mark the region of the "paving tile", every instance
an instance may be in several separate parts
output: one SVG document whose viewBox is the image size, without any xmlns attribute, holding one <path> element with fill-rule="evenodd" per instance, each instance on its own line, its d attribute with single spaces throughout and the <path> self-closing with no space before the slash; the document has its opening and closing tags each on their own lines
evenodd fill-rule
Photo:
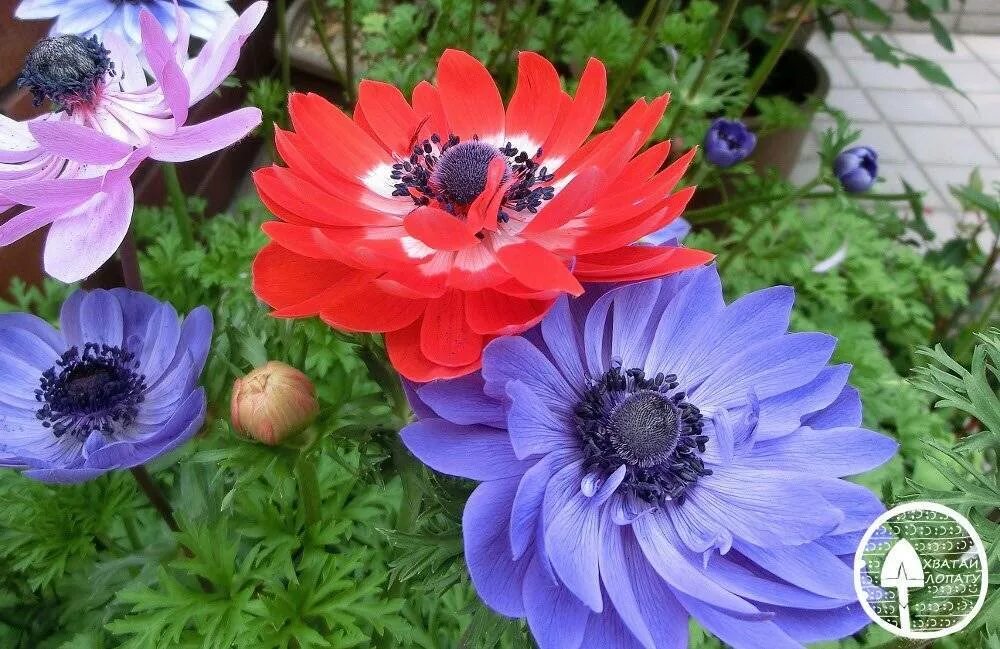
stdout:
<svg viewBox="0 0 1000 649">
<path fill-rule="evenodd" d="M 980 128 L 978 131 L 979 135 L 983 138 L 992 149 L 995 155 L 1000 159 L 1000 128 Z"/>
<path fill-rule="evenodd" d="M 940 194 L 944 197 L 949 206 L 959 209 L 960 205 L 951 193 L 950 186 L 966 184 L 975 168 L 968 165 L 924 165 L 924 171 Z M 1000 181 L 1000 163 L 996 166 L 979 168 L 982 179 L 987 186 L 991 186 L 995 182 Z"/>
<path fill-rule="evenodd" d="M 890 127 L 884 123 L 864 123 L 858 122 L 853 125 L 861 131 L 861 135 L 855 145 L 865 145 L 873 148 L 878 152 L 880 161 L 891 162 L 906 162 L 909 158 L 908 153 Z"/>
<path fill-rule="evenodd" d="M 939 64 L 949 76 L 956 87 L 963 92 L 973 92 L 977 91 L 990 92 L 1000 92 L 1000 79 L 989 66 L 981 62 L 958 62 L 946 61 Z"/>
<path fill-rule="evenodd" d="M 883 116 L 893 123 L 958 124 L 962 123 L 960 116 L 943 97 L 941 93 L 934 91 L 897 90 L 875 89 L 868 92 L 876 106 Z"/>
<path fill-rule="evenodd" d="M 891 12 L 892 22 L 890 27 L 893 31 L 898 32 L 925 33 L 929 31 L 929 27 L 927 21 L 922 21 L 914 20 L 905 13 L 904 6 L 897 7 L 896 11 Z M 943 14 L 936 14 L 936 16 L 948 30 L 954 30 L 959 23 L 962 14 L 956 11 L 951 13 Z"/>
<path fill-rule="evenodd" d="M 885 181 L 879 183 L 875 191 L 882 193 L 897 193 L 905 191 L 903 184 L 903 179 L 915 190 L 927 192 L 929 196 L 924 199 L 938 205 L 943 205 L 944 201 L 937 194 L 937 188 L 926 175 L 919 164 L 911 160 L 897 161 L 887 161 L 880 155 L 879 166 L 879 177 Z"/>
<path fill-rule="evenodd" d="M 830 106 L 842 110 L 851 118 L 855 120 L 872 122 L 881 120 L 882 118 L 863 91 L 858 89 L 832 88 L 826 101 Z"/>
<path fill-rule="evenodd" d="M 961 116 L 965 123 L 976 126 L 991 126 L 1000 127 L 1000 92 L 992 93 L 968 93 L 967 98 L 954 93 L 945 93 L 944 98 Z"/>
<path fill-rule="evenodd" d="M 830 80 L 830 84 L 831 88 L 853 88 L 857 85 L 854 79 L 850 74 L 846 65 L 832 54 L 822 55 L 817 54 L 826 70 Z"/>
<path fill-rule="evenodd" d="M 826 57 L 831 57 L 834 55 L 830 41 L 821 30 L 817 30 L 812 36 L 806 45 L 807 49 L 818 56 L 826 62 Z"/>
<path fill-rule="evenodd" d="M 1000 4 L 995 0 L 965 0 L 964 7 L 964 12 L 966 15 L 975 14 L 1000 14 Z"/>
<path fill-rule="evenodd" d="M 979 34 L 1000 35 L 1000 14 L 977 14 L 975 15 L 966 13 L 962 15 L 957 26 L 958 31 Z"/>
<path fill-rule="evenodd" d="M 953 39 L 954 51 L 950 51 L 942 47 L 930 33 L 899 33 L 895 35 L 895 40 L 900 47 L 912 53 L 938 62 L 949 61 L 976 61 L 976 56 L 973 51 L 958 39 Z"/>
<path fill-rule="evenodd" d="M 1000 63 L 1000 36 L 979 35 L 969 34 L 958 35 L 957 39 L 963 42 L 965 46 L 973 52 L 976 56 L 984 61 Z"/>
<path fill-rule="evenodd" d="M 933 86 L 910 67 L 904 66 L 897 68 L 889 64 L 872 60 L 866 61 L 850 61 L 850 69 L 859 86 L 868 89 L 882 88 L 887 89 L 916 90 L 930 90 Z"/>
<path fill-rule="evenodd" d="M 918 162 L 927 164 L 958 165 L 996 165 L 996 158 L 991 150 L 978 138 L 973 130 L 967 127 L 938 125 L 928 126 L 898 125 L 896 130 Z"/>
<path fill-rule="evenodd" d="M 832 51 L 842 58 L 849 59 L 870 59 L 871 55 L 857 40 L 854 36 L 847 32 L 838 31 L 833 34 L 829 42 Z M 875 35 L 869 32 L 865 34 L 869 37 Z"/>
</svg>

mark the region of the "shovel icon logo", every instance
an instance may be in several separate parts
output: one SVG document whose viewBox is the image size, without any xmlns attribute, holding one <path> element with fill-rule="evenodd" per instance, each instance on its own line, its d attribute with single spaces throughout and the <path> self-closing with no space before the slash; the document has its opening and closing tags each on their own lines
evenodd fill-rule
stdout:
<svg viewBox="0 0 1000 649">
<path fill-rule="evenodd" d="M 910 590 L 922 589 L 925 584 L 925 576 L 920 556 L 910 542 L 904 538 L 896 542 L 889 551 L 884 560 L 880 574 L 880 582 L 883 589 L 896 590 L 899 610 L 899 628 L 905 633 L 911 633 L 910 604 Z"/>
<path fill-rule="evenodd" d="M 959 632 L 970 624 L 983 607 L 989 582 L 987 557 L 982 541 L 968 520 L 950 508 L 931 502 L 910 502 L 893 508 L 876 519 L 862 537 L 854 562 L 854 585 L 861 607 L 873 622 L 892 634 L 914 640 L 939 638 Z"/>
</svg>

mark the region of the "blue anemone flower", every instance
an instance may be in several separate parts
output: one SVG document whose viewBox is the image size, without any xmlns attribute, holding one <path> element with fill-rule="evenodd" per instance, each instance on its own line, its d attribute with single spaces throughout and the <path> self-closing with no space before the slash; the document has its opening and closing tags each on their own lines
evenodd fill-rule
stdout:
<svg viewBox="0 0 1000 649">
<path fill-rule="evenodd" d="M 834 173 L 844 189 L 851 193 L 863 193 L 870 189 L 878 178 L 878 153 L 873 149 L 866 146 L 858 146 L 843 151 L 834 159 Z"/>
<path fill-rule="evenodd" d="M 29 477 L 48 482 L 69 483 L 92 479 L 106 472 L 141 465 L 181 445 L 199 431 L 207 410 L 204 390 L 197 386 L 211 342 L 213 324 L 209 309 L 199 306 L 182 321 L 173 307 L 143 293 L 122 289 L 75 292 L 62 306 L 60 332 L 32 314 L 0 314 L 0 423 L 0 466 L 20 469 Z"/>
<path fill-rule="evenodd" d="M 140 48 L 141 39 L 139 17 L 143 9 L 150 10 L 172 40 L 177 34 L 178 28 L 177 14 L 182 13 L 187 16 L 191 35 L 206 41 L 223 26 L 235 20 L 237 15 L 227 0 L 177 0 L 176 4 L 170 0 L 21 0 L 15 12 L 15 17 L 22 19 L 56 19 L 49 34 L 74 34 L 88 37 L 93 35 L 103 40 L 104 31 L 112 31 L 123 37 L 137 52 Z"/>
<path fill-rule="evenodd" d="M 851 560 L 864 531 L 885 508 L 870 490 L 843 479 L 885 463 L 898 449 L 893 440 L 861 427 L 861 402 L 848 383 L 849 365 L 828 365 L 836 340 L 824 333 L 787 333 L 794 292 L 789 287 L 766 288 L 726 305 L 715 266 L 605 291 L 595 286 L 575 301 L 561 298 L 539 326 L 522 337 L 501 337 L 486 347 L 481 374 L 413 387 L 410 395 L 419 419 L 401 431 L 404 442 L 415 455 L 437 471 L 481 481 L 466 503 L 463 521 L 465 557 L 473 583 L 485 603 L 503 615 L 526 618 L 540 649 L 604 648 L 646 649 L 686 647 L 689 617 L 736 649 L 787 648 L 850 635 L 868 623 L 853 588 Z"/>
<path fill-rule="evenodd" d="M 665 227 L 642 238 L 638 243 L 656 245 L 666 245 L 675 246 L 680 244 L 683 240 L 691 231 L 691 224 L 683 218 L 678 217 Z"/>
<path fill-rule="evenodd" d="M 717 118 L 712 123 L 705 136 L 703 144 L 706 158 L 713 165 L 723 168 L 730 167 L 748 157 L 753 151 L 757 142 L 756 135 L 751 131 L 740 121 Z"/>
</svg>

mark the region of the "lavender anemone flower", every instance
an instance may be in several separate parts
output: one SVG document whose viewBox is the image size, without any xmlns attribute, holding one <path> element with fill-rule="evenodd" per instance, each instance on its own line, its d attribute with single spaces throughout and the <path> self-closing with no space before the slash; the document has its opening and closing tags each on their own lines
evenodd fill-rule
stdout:
<svg viewBox="0 0 1000 649">
<path fill-rule="evenodd" d="M 182 322 L 171 305 L 160 302 L 146 294 L 125 289 L 77 291 L 62 306 L 60 332 L 37 317 L 26 314 L 0 314 L 0 352 L 5 360 L 0 366 L 0 466 L 20 469 L 29 477 L 48 482 L 67 483 L 89 480 L 107 472 L 141 465 L 183 444 L 198 431 L 205 418 L 206 402 L 204 391 L 197 384 L 208 353 L 213 328 L 211 314 L 205 306 L 195 309 Z"/>
<path fill-rule="evenodd" d="M 862 193 L 868 191 L 876 182 L 878 175 L 878 153 L 870 147 L 864 146 L 858 146 L 843 151 L 834 159 L 833 170 L 835 175 L 843 188 L 849 193 Z"/>
<path fill-rule="evenodd" d="M 22 123 L 0 116 L 0 212 L 19 204 L 32 208 L 15 215 L 0 226 L 0 248 L 48 224 L 52 224 L 45 250 L 45 268 L 50 275 L 68 283 L 88 276 L 113 254 L 127 232 L 132 213 L 132 191 L 128 175 L 145 157 L 172 162 L 192 160 L 227 147 L 247 135 L 262 120 L 258 108 L 246 107 L 194 125 L 186 125 L 189 108 L 215 90 L 234 69 L 242 46 L 266 12 L 266 2 L 257 2 L 202 48 L 197 57 L 188 59 L 187 19 L 178 14 L 179 35 L 171 42 L 152 13 L 143 10 L 139 19 L 145 58 L 154 78 L 150 83 L 137 57 L 114 32 L 106 34 L 104 42 L 71 34 L 42 39 L 29 55 L 19 81 L 39 102 L 48 99 L 58 110 Z M 84 188 L 97 188 L 87 195 Z"/>
<path fill-rule="evenodd" d="M 794 294 L 788 286 L 762 290 L 725 305 L 716 268 L 710 266 L 663 279 L 616 287 L 602 294 L 597 286 L 575 301 L 561 299 L 539 326 L 522 337 L 501 337 L 486 347 L 481 374 L 418 386 L 412 394 L 419 420 L 401 431 L 409 450 L 437 471 L 481 481 L 467 502 L 463 520 L 465 558 L 478 595 L 501 615 L 526 618 L 540 649 L 686 647 L 689 616 L 735 649 L 788 648 L 851 635 L 869 622 L 853 591 L 851 560 L 865 529 L 885 508 L 870 490 L 841 478 L 880 466 L 896 452 L 896 442 L 861 427 L 861 402 L 847 382 L 849 365 L 827 366 L 836 340 L 822 333 L 786 333 Z"/>
<path fill-rule="evenodd" d="M 178 13 L 191 23 L 191 34 L 197 38 L 207 40 L 236 17 L 227 0 L 177 0 L 176 4 L 170 0 L 22 0 L 15 11 L 15 17 L 22 19 L 56 19 L 50 31 L 50 35 L 71 34 L 87 37 L 94 36 L 100 37 L 107 32 L 113 32 L 124 38 L 133 49 L 138 50 L 141 41 L 140 16 L 142 10 L 148 10 L 156 17 L 170 36 L 174 37 L 178 32 Z"/>
</svg>

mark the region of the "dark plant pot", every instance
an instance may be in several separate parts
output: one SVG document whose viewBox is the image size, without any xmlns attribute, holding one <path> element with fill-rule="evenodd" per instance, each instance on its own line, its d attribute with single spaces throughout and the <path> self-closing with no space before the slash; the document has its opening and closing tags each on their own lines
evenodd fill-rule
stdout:
<svg viewBox="0 0 1000 649">
<path fill-rule="evenodd" d="M 187 193 L 206 199 L 206 214 L 210 215 L 226 209 L 245 178 L 261 145 L 260 138 L 252 136 L 223 151 L 178 166 L 179 179 Z M 0 251 L 0 297 L 6 297 L 11 278 L 19 277 L 32 284 L 38 284 L 43 276 L 42 267 L 44 230 Z M 240 60 L 234 74 L 243 81 L 270 75 L 275 67 L 271 47 L 276 29 L 275 13 L 269 10 L 261 24 L 244 46 Z M 194 124 L 238 108 L 245 103 L 246 87 L 224 87 L 203 100 L 191 110 L 188 123 Z M 161 205 L 166 203 L 165 188 L 156 162 L 146 161 L 134 174 L 132 179 L 137 204 Z M 32 106 L 29 95 L 9 83 L 0 95 L 0 112 L 16 119 L 26 119 L 39 113 L 39 109 Z M 34 33 L 37 22 L 20 22 L 16 27 L 17 32 L 30 28 Z M 233 3 L 236 10 L 241 11 L 251 4 L 251 0 L 239 0 Z M 23 51 L 20 55 L 20 61 L 35 41 L 23 39 Z M 100 273 L 117 272 L 111 262 Z"/>
</svg>

